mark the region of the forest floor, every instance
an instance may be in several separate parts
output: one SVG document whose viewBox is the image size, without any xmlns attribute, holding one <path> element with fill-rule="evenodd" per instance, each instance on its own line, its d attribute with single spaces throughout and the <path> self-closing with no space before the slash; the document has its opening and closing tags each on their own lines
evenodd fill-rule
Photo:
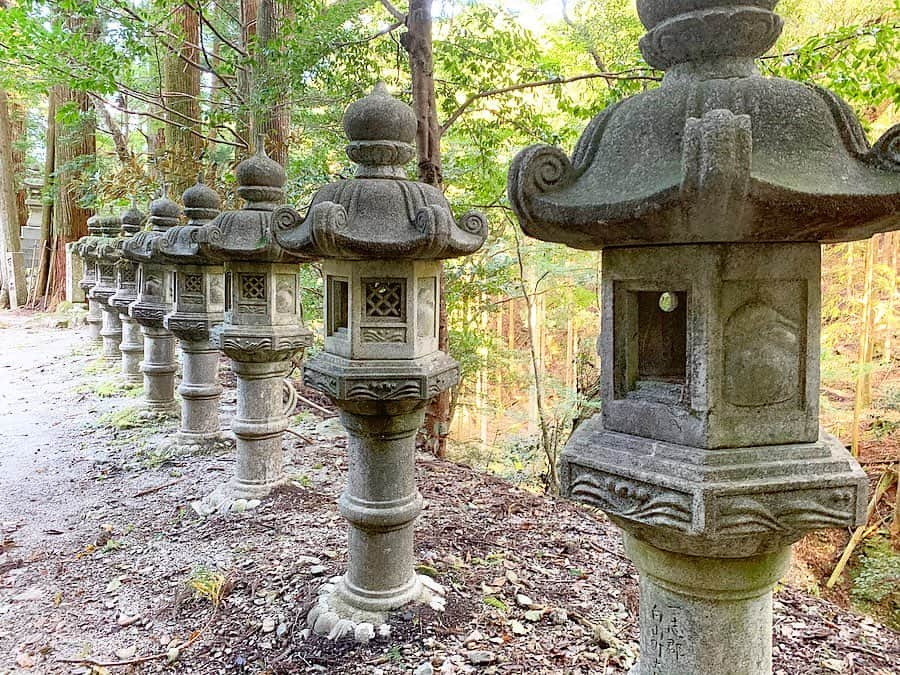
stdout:
<svg viewBox="0 0 900 675">
<path fill-rule="evenodd" d="M 231 475 L 233 456 L 171 457 L 155 449 L 175 423 L 122 428 L 140 399 L 116 384 L 117 365 L 104 365 L 82 329 L 57 329 L 49 317 L 0 313 L 0 639 L 0 673 L 331 673 L 339 675 L 424 672 L 451 673 L 626 673 L 637 655 L 637 587 L 635 570 L 623 553 L 617 529 L 601 515 L 565 501 L 525 492 L 499 479 L 456 464 L 420 456 L 416 476 L 427 505 L 416 527 L 416 553 L 423 570 L 447 588 L 446 612 L 416 606 L 391 617 L 391 634 L 364 645 L 301 636 L 305 613 L 315 600 L 317 587 L 345 568 L 347 528 L 335 506 L 345 475 L 345 438 L 336 419 L 314 408 L 299 410 L 285 447 L 292 483 L 254 510 L 200 518 L 189 506 Z M 775 607 L 775 672 L 783 675 L 850 673 L 886 675 L 900 673 L 900 636 L 872 620 L 806 594 L 787 583 L 779 586 Z M 226 422 L 234 408 L 234 389 L 226 388 L 222 413 Z M 217 606 L 208 599 L 220 590 L 225 597 Z M 234 383 L 223 360 L 224 384 Z"/>
</svg>

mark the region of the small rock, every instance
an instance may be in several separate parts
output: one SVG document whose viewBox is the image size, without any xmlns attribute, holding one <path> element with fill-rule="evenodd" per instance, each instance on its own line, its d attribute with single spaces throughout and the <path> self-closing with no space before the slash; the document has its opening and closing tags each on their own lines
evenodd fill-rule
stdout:
<svg viewBox="0 0 900 675">
<path fill-rule="evenodd" d="M 244 499 L 236 499 L 231 505 L 231 510 L 237 513 L 243 512 L 247 510 L 248 500 Z"/>
<path fill-rule="evenodd" d="M 430 577 L 425 575 L 419 575 L 419 578 L 423 586 L 424 586 L 434 593 L 443 596 L 446 594 L 445 588 L 440 584 Z"/>
<path fill-rule="evenodd" d="M 330 583 L 326 583 L 319 588 L 317 592 L 318 595 L 328 595 L 332 593 L 335 589 L 335 585 Z"/>
<path fill-rule="evenodd" d="M 262 621 L 261 631 L 264 633 L 269 633 L 275 630 L 276 624 L 274 618 L 268 617 Z"/>
<path fill-rule="evenodd" d="M 563 625 L 568 622 L 569 619 L 566 610 L 559 608 L 551 610 L 549 617 L 552 623 L 556 625 Z"/>
<path fill-rule="evenodd" d="M 129 646 L 131 647 L 122 648 L 115 651 L 116 657 L 120 660 L 125 660 L 130 659 L 134 657 L 136 653 L 136 646 Z"/>
<path fill-rule="evenodd" d="M 126 627 L 134 624 L 138 622 L 141 618 L 140 614 L 136 614 L 132 616 L 125 614 L 120 614 L 117 619 L 117 624 L 122 627 Z"/>
<path fill-rule="evenodd" d="M 308 570 L 311 575 L 316 576 L 320 576 L 326 573 L 327 569 L 324 565 L 313 565 Z"/>
<path fill-rule="evenodd" d="M 301 640 L 305 640 L 309 638 L 311 634 L 311 630 L 307 628 L 300 631 L 299 635 Z"/>
<path fill-rule="evenodd" d="M 347 619 L 340 619 L 334 626 L 329 633 L 327 637 L 330 640 L 339 640 L 348 634 L 354 632 L 354 626 L 353 622 Z"/>
<path fill-rule="evenodd" d="M 390 637 L 391 632 L 391 628 L 389 624 L 383 623 L 378 628 L 378 633 L 380 637 L 385 638 Z"/>
<path fill-rule="evenodd" d="M 481 641 L 485 638 L 482 633 L 476 629 L 475 629 L 463 640 L 463 644 L 467 645 L 469 644 L 476 643 Z"/>
<path fill-rule="evenodd" d="M 529 631 L 522 623 L 516 620 L 512 620 L 510 623 L 510 628 L 512 633 L 519 636 L 526 635 Z"/>
<path fill-rule="evenodd" d="M 167 650 L 166 658 L 168 663 L 173 663 L 179 658 L 180 654 L 180 647 L 172 647 Z"/>
<path fill-rule="evenodd" d="M 515 598 L 516 602 L 519 606 L 527 609 L 533 606 L 533 602 L 531 598 L 526 595 L 522 594 L 517 594 Z"/>
<path fill-rule="evenodd" d="M 844 671 L 845 665 L 843 661 L 838 659 L 824 659 L 821 665 L 830 671 L 839 673 Z"/>
<path fill-rule="evenodd" d="M 425 662 L 418 666 L 414 671 L 414 675 L 434 675 L 434 669 L 430 662 Z"/>
<path fill-rule="evenodd" d="M 466 656 L 471 664 L 475 665 L 490 665 L 496 661 L 496 657 L 494 653 L 487 651 L 478 650 L 474 651 L 469 651 Z"/>
<path fill-rule="evenodd" d="M 313 629 L 316 634 L 323 635 L 328 635 L 340 619 L 340 618 L 336 613 L 329 611 L 323 611 L 318 617 L 314 625 Z"/>
<path fill-rule="evenodd" d="M 246 508 L 247 510 L 251 510 L 259 507 L 262 503 L 260 499 L 251 499 L 247 501 Z"/>
<path fill-rule="evenodd" d="M 287 633 L 288 627 L 286 623 L 283 622 L 278 624 L 276 631 L 276 636 L 280 638 L 284 636 Z"/>
<path fill-rule="evenodd" d="M 356 641 L 363 644 L 368 643 L 375 636 L 375 632 L 373 624 L 368 622 L 364 622 L 357 625 L 354 632 L 354 636 Z"/>
</svg>

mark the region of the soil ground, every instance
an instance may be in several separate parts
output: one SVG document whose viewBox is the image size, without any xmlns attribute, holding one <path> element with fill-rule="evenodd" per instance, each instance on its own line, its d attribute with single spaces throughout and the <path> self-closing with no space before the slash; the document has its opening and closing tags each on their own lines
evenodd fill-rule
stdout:
<svg viewBox="0 0 900 675">
<path fill-rule="evenodd" d="M 364 645 L 301 636 L 304 616 L 322 582 L 345 569 L 347 529 L 335 506 L 345 476 L 345 440 L 336 419 L 313 406 L 298 410 L 293 431 L 285 438 L 292 483 L 254 510 L 199 518 L 189 506 L 231 475 L 232 456 L 171 457 L 155 450 L 175 423 L 121 429 L 104 421 L 140 402 L 116 385 L 116 366 L 105 367 L 83 329 L 56 329 L 47 318 L 6 312 L 0 318 L 0 673 L 333 673 L 338 675 L 411 673 L 428 661 L 436 673 L 488 673 L 563 674 L 626 673 L 637 654 L 637 590 L 635 570 L 623 554 L 616 528 L 601 515 L 561 500 L 530 494 L 500 480 L 453 463 L 420 456 L 416 475 L 427 504 L 416 530 L 418 560 L 449 592 L 446 612 L 415 607 L 391 617 L 391 635 Z M 900 672 L 900 636 L 872 620 L 805 594 L 788 583 L 779 587 L 775 608 L 775 672 L 781 675 L 848 673 L 887 675 Z M 226 424 L 234 405 L 234 389 L 225 389 L 222 413 Z M 223 382 L 234 383 L 223 360 Z"/>
</svg>

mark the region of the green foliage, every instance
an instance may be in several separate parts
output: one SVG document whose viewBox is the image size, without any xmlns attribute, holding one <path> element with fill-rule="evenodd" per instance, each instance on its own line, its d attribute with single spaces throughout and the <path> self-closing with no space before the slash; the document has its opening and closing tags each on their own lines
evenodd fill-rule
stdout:
<svg viewBox="0 0 900 675">
<path fill-rule="evenodd" d="M 882 618 L 895 629 L 900 629 L 900 554 L 894 551 L 888 538 L 880 535 L 869 539 L 857 563 L 851 571 L 853 582 L 851 597 L 861 608 Z"/>
</svg>

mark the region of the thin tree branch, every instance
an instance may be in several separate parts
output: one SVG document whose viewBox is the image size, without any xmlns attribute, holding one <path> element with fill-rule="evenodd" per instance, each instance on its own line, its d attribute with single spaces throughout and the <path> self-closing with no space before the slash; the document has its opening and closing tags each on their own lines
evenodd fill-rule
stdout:
<svg viewBox="0 0 900 675">
<path fill-rule="evenodd" d="M 474 103 L 479 100 L 517 91 L 547 86 L 567 84 L 589 79 L 624 80 L 640 80 L 659 81 L 661 77 L 648 75 L 628 75 L 624 73 L 590 73 L 566 78 L 558 77 L 534 82 L 522 83 L 480 92 L 469 97 L 453 112 L 441 126 L 442 133 L 446 132 L 468 109 Z"/>
<path fill-rule="evenodd" d="M 394 18 L 396 20 L 404 24 L 405 24 L 407 19 L 406 15 L 401 12 L 388 0 L 379 0 L 384 7 Z"/>
</svg>

